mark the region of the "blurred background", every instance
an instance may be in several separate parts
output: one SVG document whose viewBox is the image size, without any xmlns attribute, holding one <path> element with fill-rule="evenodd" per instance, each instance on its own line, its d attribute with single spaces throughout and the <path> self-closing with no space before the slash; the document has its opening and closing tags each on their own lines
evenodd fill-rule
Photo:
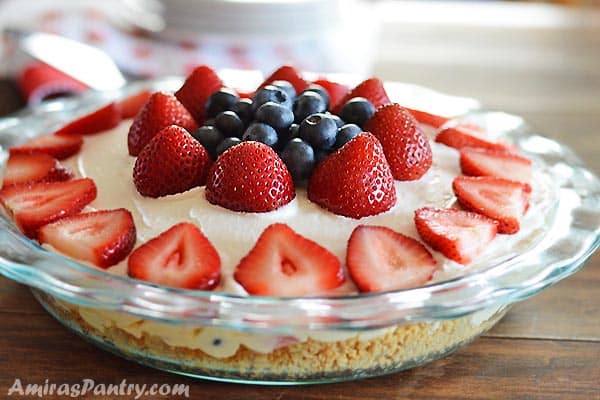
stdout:
<svg viewBox="0 0 600 400">
<path fill-rule="evenodd" d="M 543 133 L 561 139 L 574 135 L 596 133 L 600 126 L 600 0 L 566 0 L 557 2 L 506 1 L 288 0 L 74 0 L 0 0 L 0 28 L 15 27 L 58 34 L 99 47 L 113 58 L 121 70 L 136 78 L 170 74 L 185 75 L 196 65 L 207 64 L 215 68 L 256 69 L 266 73 L 287 62 L 303 70 L 323 72 L 343 72 L 429 86 L 447 93 L 478 98 L 486 108 L 503 110 L 522 115 Z M 5 41 L 0 45 L 1 115 L 23 107 L 27 98 L 39 100 L 16 85 L 31 62 Z M 76 84 L 70 86 L 62 77 L 37 77 L 41 84 L 51 79 L 55 91 L 76 91 L 85 89 Z M 579 151 L 583 158 L 595 157 L 584 147 Z"/>
</svg>

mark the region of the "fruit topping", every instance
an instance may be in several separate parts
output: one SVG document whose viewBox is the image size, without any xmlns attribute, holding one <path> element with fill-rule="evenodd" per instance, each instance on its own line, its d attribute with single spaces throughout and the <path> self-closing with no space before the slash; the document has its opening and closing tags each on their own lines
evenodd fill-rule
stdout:
<svg viewBox="0 0 600 400">
<path fill-rule="evenodd" d="M 393 177 L 381 146 L 377 139 L 369 133 L 363 133 L 354 138 L 338 150 L 320 162 L 316 167 L 309 181 L 307 192 L 309 199 L 324 208 L 336 214 L 357 219 L 371 215 L 375 215 L 389 210 L 396 202 L 396 194 Z"/>
<path fill-rule="evenodd" d="M 200 143 L 196 140 L 182 127 L 171 125 L 158 132 L 140 153 L 135 162 L 133 173 L 133 180 L 138 192 L 144 196 L 157 197 L 184 192 L 194 187 L 204 184 L 211 161 L 209 154 Z"/>
<path fill-rule="evenodd" d="M 242 98 L 232 107 L 232 111 L 241 119 L 244 125 L 248 125 L 252 121 L 254 117 L 254 113 L 253 102 L 251 98 Z"/>
<path fill-rule="evenodd" d="M 241 143 L 242 142 L 240 138 L 234 137 L 228 137 L 224 139 L 217 145 L 215 152 L 217 157 L 219 156 L 229 148 Z"/>
<path fill-rule="evenodd" d="M 127 119 L 134 118 L 139 112 L 143 107 L 150 97 L 152 93 L 146 89 L 123 100 L 119 103 L 121 111 L 121 119 Z"/>
<path fill-rule="evenodd" d="M 474 130 L 468 126 L 458 125 L 459 126 L 450 127 L 442 129 L 437 135 L 435 139 L 436 142 L 441 143 L 459 150 L 465 147 L 471 147 L 495 150 L 506 151 L 510 149 L 503 143 L 496 143 L 483 138 L 478 130 Z"/>
<path fill-rule="evenodd" d="M 379 108 L 367 123 L 365 129 L 373 134 L 380 141 L 394 178 L 403 181 L 418 180 L 428 171 L 432 164 L 432 152 L 428 139 L 412 115 L 405 109 L 397 104 L 389 104 Z"/>
<path fill-rule="evenodd" d="M 318 93 L 313 91 L 308 91 L 301 94 L 294 100 L 292 109 L 296 123 L 301 123 L 304 119 L 313 114 L 326 112 L 327 108 L 325 101 L 322 96 Z"/>
<path fill-rule="evenodd" d="M 289 82 L 294 88 L 297 94 L 301 92 L 309 85 L 300 75 L 296 69 L 290 66 L 284 65 L 276 70 L 268 77 L 265 80 L 259 87 L 259 89 L 264 87 L 276 81 L 281 81 L 281 80 Z"/>
<path fill-rule="evenodd" d="M 338 130 L 336 122 L 329 114 L 321 113 L 313 114 L 303 120 L 299 127 L 299 137 L 308 143 L 316 149 L 331 149 L 335 143 Z"/>
<path fill-rule="evenodd" d="M 328 93 L 325 89 L 325 88 L 317 84 L 312 83 L 301 93 L 312 92 L 319 94 L 323 100 L 325 104 L 325 109 L 328 110 L 330 106 L 330 98 Z"/>
<path fill-rule="evenodd" d="M 288 96 L 291 99 L 295 98 L 297 94 L 296 90 L 293 85 L 289 82 L 285 80 L 277 80 L 272 82 L 271 81 L 270 85 L 277 87 L 284 91 Z"/>
<path fill-rule="evenodd" d="M 418 241 L 386 227 L 360 225 L 353 230 L 348 243 L 346 258 L 346 262 L 350 276 L 361 292 L 378 292 L 411 288 L 421 286 L 428 282 L 437 268 L 437 264 L 429 251 Z"/>
<path fill-rule="evenodd" d="M 319 79 L 312 82 L 324 88 L 327 92 L 329 97 L 330 103 L 330 107 L 335 105 L 339 103 L 342 99 L 350 90 L 347 86 L 336 82 L 325 79 Z"/>
<path fill-rule="evenodd" d="M 22 154 L 45 153 L 57 159 L 62 160 L 73 155 L 79 151 L 83 143 L 83 138 L 78 135 L 59 136 L 55 135 L 45 135 L 31 140 L 22 145 L 10 148 L 10 155 Z"/>
<path fill-rule="evenodd" d="M 355 124 L 361 127 L 372 117 L 375 112 L 375 107 L 366 99 L 362 97 L 354 97 L 346 102 L 343 106 L 340 115 L 341 119 L 347 123 Z"/>
<path fill-rule="evenodd" d="M 281 104 L 271 102 L 267 102 L 260 106 L 256 111 L 256 120 L 259 122 L 263 122 L 278 131 L 282 131 L 288 129 L 294 121 L 294 115 L 291 109 Z"/>
<path fill-rule="evenodd" d="M 482 214 L 498 222 L 498 233 L 511 234 L 518 232 L 520 228 L 520 220 L 525 213 L 529 205 L 529 191 L 526 185 L 518 182 L 500 178 L 490 177 L 456 177 L 453 182 L 453 189 L 458 201 L 463 208 Z"/>
<path fill-rule="evenodd" d="M 521 182 L 527 184 L 531 182 L 532 164 L 531 160 L 516 154 L 500 150 L 493 150 L 467 147 L 460 150 L 460 165 L 463 174 L 471 176 L 492 176 Z"/>
<path fill-rule="evenodd" d="M 99 133 L 116 127 L 121 121 L 121 111 L 120 106 L 116 103 L 112 102 L 107 105 L 95 111 L 69 123 L 55 132 L 55 135 L 87 135 Z"/>
<path fill-rule="evenodd" d="M 371 78 L 362 82 L 342 98 L 332 109 L 334 114 L 338 114 L 339 115 L 344 105 L 351 99 L 357 97 L 361 97 L 366 98 L 376 109 L 383 105 L 391 103 L 382 83 L 378 78 Z"/>
<path fill-rule="evenodd" d="M 206 113 L 208 117 L 215 117 L 219 114 L 225 111 L 231 111 L 236 104 L 239 100 L 238 94 L 232 89 L 223 87 L 209 96 L 209 97 L 205 104 L 206 108 Z"/>
<path fill-rule="evenodd" d="M 64 218 L 40 228 L 38 238 L 41 243 L 49 244 L 55 249 L 66 255 L 79 260 L 89 262 L 101 268 L 107 268 L 120 262 L 130 253 L 136 243 L 136 230 L 131 213 L 124 209 L 116 209 L 83 213 Z"/>
<path fill-rule="evenodd" d="M 203 124 L 207 117 L 206 110 L 206 104 L 210 96 L 217 91 L 224 85 L 215 72 L 210 68 L 206 66 L 199 66 L 193 70 L 179 90 L 175 94 L 176 97 L 196 120 L 198 124 Z"/>
<path fill-rule="evenodd" d="M 254 141 L 246 141 L 231 147 L 219 156 L 211 168 L 209 172 L 206 188 L 206 197 L 209 202 L 234 211 L 255 212 L 265 212 L 274 210 L 290 202 L 295 196 L 294 185 L 291 175 L 286 166 L 273 149 L 262 143 Z"/>
<path fill-rule="evenodd" d="M 336 139 L 334 146 L 335 149 L 341 148 L 345 144 L 351 140 L 359 134 L 362 133 L 362 129 L 358 125 L 352 124 L 346 124 L 340 127 L 339 127 L 337 132 Z"/>
<path fill-rule="evenodd" d="M 29 237 L 36 238 L 39 227 L 65 217 L 77 214 L 88 204 L 96 198 L 97 190 L 94 182 L 89 178 L 80 179 L 61 182 L 42 182 L 18 185 L 7 187 L 0 190 L 0 203 L 14 219 L 21 230 Z"/>
<path fill-rule="evenodd" d="M 291 174 L 295 182 L 306 180 L 310 177 L 315 165 L 315 156 L 313 148 L 310 145 L 299 138 L 295 138 L 287 143 L 280 155 L 282 160 L 283 160 Z"/>
<path fill-rule="evenodd" d="M 242 141 L 254 141 L 262 143 L 268 146 L 273 147 L 277 144 L 278 140 L 278 136 L 276 130 L 272 127 L 264 123 L 258 122 L 252 122 L 249 126 L 244 133 L 242 137 Z"/>
<path fill-rule="evenodd" d="M 283 105 L 287 108 L 291 107 L 293 102 L 293 98 L 289 97 L 288 93 L 284 90 L 278 87 L 271 85 L 267 85 L 257 91 L 254 95 L 252 102 L 253 112 L 257 111 L 259 107 L 268 102 L 270 102 Z"/>
<path fill-rule="evenodd" d="M 279 296 L 292 297 L 324 294 L 340 286 L 345 280 L 344 272 L 337 257 L 329 251 L 313 241 L 306 238 L 293 231 L 288 225 L 277 223 L 266 228 L 260 236 L 255 245 L 235 268 L 234 279 L 243 286 L 246 291 L 252 295 Z"/>
<path fill-rule="evenodd" d="M 34 153 L 30 154 L 11 154 L 7 162 L 3 182 L 3 187 L 7 187 L 12 185 L 37 182 L 64 181 L 73 177 L 73 174 L 68 170 L 62 167 L 56 159 L 47 154 L 41 153 Z"/>
<path fill-rule="evenodd" d="M 179 102 L 175 96 L 166 93 L 158 92 L 153 94 L 134 120 L 129 130 L 128 137 L 128 144 L 129 154 L 133 156 L 137 156 L 156 134 L 162 129 L 171 125 L 177 125 L 185 129 L 189 132 L 195 131 L 198 127 L 194 119 L 184 106 Z"/>
<path fill-rule="evenodd" d="M 236 113 L 232 111 L 224 111 L 218 114 L 217 114 L 214 120 L 214 126 L 226 137 L 234 136 L 237 137 L 241 137 L 244 131 L 244 123 Z"/>
<path fill-rule="evenodd" d="M 207 125 L 203 125 L 191 134 L 207 151 L 213 160 L 216 159 L 217 154 L 216 151 L 217 147 L 225 138 L 221 131 L 214 126 Z"/>
<path fill-rule="evenodd" d="M 211 290 L 217 286 L 220 280 L 221 272 L 221 263 L 219 255 L 214 247 L 202 232 L 194 225 L 190 223 L 181 223 L 174 226 L 137 248 L 130 256 L 128 262 L 128 275 L 133 278 L 152 282 L 156 284 L 187 289 Z"/>
<path fill-rule="evenodd" d="M 469 264 L 475 257 L 481 253 L 494 238 L 497 232 L 497 225 L 495 221 L 477 213 L 455 209 L 446 209 L 425 207 L 415 211 L 415 225 L 420 236 L 424 242 L 450 259 L 461 264 Z"/>
<path fill-rule="evenodd" d="M 413 116 L 419 123 L 428 125 L 438 129 L 440 128 L 450 120 L 450 118 L 440 116 L 423 111 L 405 107 Z"/>
</svg>

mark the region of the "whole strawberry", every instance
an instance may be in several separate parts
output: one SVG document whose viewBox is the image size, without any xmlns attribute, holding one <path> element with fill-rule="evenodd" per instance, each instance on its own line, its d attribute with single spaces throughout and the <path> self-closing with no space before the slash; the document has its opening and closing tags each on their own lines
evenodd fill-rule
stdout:
<svg viewBox="0 0 600 400">
<path fill-rule="evenodd" d="M 271 147 L 259 142 L 247 141 L 231 147 L 219 156 L 211 168 L 209 172 L 206 188 L 206 197 L 209 202 L 234 211 L 255 212 L 265 212 L 274 210 L 288 203 L 296 197 L 292 177 L 284 163 Z"/>
<path fill-rule="evenodd" d="M 428 171 L 432 163 L 432 151 L 427 138 L 412 115 L 404 108 L 397 104 L 391 104 L 380 107 L 367 123 L 365 129 L 377 137 L 381 143 L 393 175 L 395 179 L 403 181 L 417 180 Z"/>
<path fill-rule="evenodd" d="M 391 103 L 382 82 L 376 78 L 371 78 L 362 82 L 348 93 L 336 104 L 332 104 L 332 113 L 339 115 L 345 103 L 351 99 L 357 97 L 362 97 L 367 99 L 372 105 L 376 107 Z"/>
<path fill-rule="evenodd" d="M 136 160 L 133 172 L 134 183 L 139 193 L 145 196 L 156 197 L 179 193 L 204 184 L 207 172 L 211 162 L 209 154 L 200 143 L 193 138 L 185 129 L 174 125 L 162 129 L 143 149 Z"/>
<path fill-rule="evenodd" d="M 193 70 L 186 80 L 183 85 L 175 94 L 175 96 L 193 116 L 200 126 L 206 119 L 206 102 L 213 93 L 217 91 L 224 85 L 215 72 L 209 66 L 199 66 Z"/>
<path fill-rule="evenodd" d="M 368 133 L 362 133 L 347 143 L 341 148 L 326 158 L 315 168 L 308 185 L 308 198 L 322 207 L 336 214 L 357 219 L 371 215 L 375 215 L 389 210 L 396 202 L 396 195 L 393 177 L 380 143 L 374 136 Z"/>
<path fill-rule="evenodd" d="M 177 125 L 191 132 L 197 129 L 197 124 L 193 117 L 177 99 L 174 95 L 158 92 L 153 94 L 137 115 L 130 128 L 128 135 L 128 146 L 129 154 L 136 157 L 141 151 L 160 130 L 171 125 Z"/>
</svg>

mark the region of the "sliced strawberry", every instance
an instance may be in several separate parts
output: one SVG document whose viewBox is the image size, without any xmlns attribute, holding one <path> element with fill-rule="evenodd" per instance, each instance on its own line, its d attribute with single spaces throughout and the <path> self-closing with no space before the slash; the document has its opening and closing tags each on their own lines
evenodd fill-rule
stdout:
<svg viewBox="0 0 600 400">
<path fill-rule="evenodd" d="M 291 175 L 286 166 L 272 148 L 260 142 L 248 141 L 231 147 L 219 156 L 209 171 L 206 187 L 206 197 L 209 202 L 234 211 L 255 212 L 265 212 L 274 210 L 292 201 L 295 197 L 294 184 Z"/>
<path fill-rule="evenodd" d="M 116 127 L 121 121 L 121 110 L 118 104 L 114 102 L 112 102 L 107 105 L 95 111 L 67 124 L 55 132 L 56 135 L 87 135 L 99 133 Z"/>
<path fill-rule="evenodd" d="M 83 143 L 83 138 L 78 135 L 61 136 L 53 135 L 46 135 L 31 140 L 20 146 L 10 148 L 10 155 L 21 154 L 44 153 L 60 160 L 70 157 L 79 151 Z"/>
<path fill-rule="evenodd" d="M 336 105 L 332 107 L 332 113 L 339 115 L 344 104 L 349 100 L 355 97 L 363 97 L 370 101 L 376 108 L 391 103 L 382 82 L 376 78 L 371 78 L 362 82 L 342 98 Z"/>
<path fill-rule="evenodd" d="M 275 81 L 280 80 L 288 81 L 295 89 L 298 94 L 308 87 L 308 82 L 302 78 L 298 71 L 293 67 L 288 65 L 284 65 L 276 70 L 268 77 L 265 80 L 259 87 L 259 89 L 270 84 Z"/>
<path fill-rule="evenodd" d="M 244 287 L 249 294 L 255 295 L 278 296 L 291 297 L 323 294 L 341 285 L 345 279 L 343 270 L 336 256 L 316 243 L 298 234 L 285 224 L 275 223 L 266 228 L 258 239 L 256 244 L 235 268 L 234 279 Z"/>
<path fill-rule="evenodd" d="M 529 185 L 531 180 L 532 168 L 532 164 L 531 160 L 513 153 L 502 151 L 467 147 L 460 150 L 460 164 L 463 174 L 471 176 L 492 176 L 521 182 Z"/>
<path fill-rule="evenodd" d="M 72 172 L 62 167 L 56 159 L 44 153 L 34 153 L 30 154 L 14 154 L 10 156 L 7 162 L 2 186 L 7 187 L 13 185 L 37 182 L 64 181 L 73 177 Z"/>
<path fill-rule="evenodd" d="M 159 131 L 168 126 L 173 125 L 178 125 L 190 132 L 192 132 L 197 129 L 198 125 L 192 116 L 174 95 L 158 92 L 152 95 L 137 115 L 134 120 L 129 130 L 128 137 L 128 144 L 129 154 L 136 157 L 141 151 Z"/>
<path fill-rule="evenodd" d="M 446 209 L 425 207 L 415 211 L 415 225 L 420 236 L 424 242 L 450 259 L 461 264 L 469 264 L 477 255 L 481 253 L 497 234 L 497 225 L 495 221 L 477 213 L 454 209 Z"/>
<path fill-rule="evenodd" d="M 365 130 L 371 132 L 380 141 L 394 178 L 402 181 L 417 180 L 428 171 L 432 164 L 432 153 L 429 141 L 412 115 L 405 109 L 397 104 L 390 104 L 380 107 L 366 123 Z"/>
<path fill-rule="evenodd" d="M 92 263 L 102 268 L 107 268 L 123 260 L 131 251 L 136 241 L 136 230 L 131 213 L 125 209 L 99 211 L 79 214 L 61 219 L 40 228 L 38 238 L 39 242 L 48 244 L 60 252 L 75 259 Z"/>
<path fill-rule="evenodd" d="M 195 68 L 186 80 L 181 88 L 175 93 L 175 97 L 180 101 L 194 118 L 200 126 L 206 119 L 206 102 L 213 93 L 217 91 L 224 85 L 215 72 L 209 67 L 204 65 Z"/>
<path fill-rule="evenodd" d="M 180 223 L 147 242 L 135 250 L 130 256 L 128 262 L 128 275 L 134 278 L 151 282 L 162 285 L 187 289 L 210 290 L 216 287 L 220 281 L 221 271 L 221 263 L 219 255 L 214 247 L 202 232 L 195 225 L 188 223 Z"/>
<path fill-rule="evenodd" d="M 465 125 L 457 125 L 459 126 L 450 127 L 443 129 L 437 134 L 435 141 L 457 149 L 459 150 L 465 147 L 472 147 L 493 150 L 506 151 L 510 149 L 505 144 L 493 142 L 481 137 L 481 132 Z"/>
<path fill-rule="evenodd" d="M 389 210 L 396 202 L 396 193 L 392 173 L 384 155 L 381 145 L 375 137 L 369 133 L 362 133 L 347 143 L 341 148 L 320 162 L 315 169 L 309 181 L 307 192 L 309 199 L 324 208 L 336 214 L 357 219 L 371 215 L 375 215 Z"/>
<path fill-rule="evenodd" d="M 161 130 L 143 149 L 136 160 L 133 172 L 133 180 L 138 192 L 144 196 L 157 197 L 184 192 L 194 187 L 204 184 L 211 161 L 210 156 L 203 146 L 184 129 L 178 126 L 172 125 Z"/>
<path fill-rule="evenodd" d="M 327 92 L 329 96 L 330 101 L 330 105 L 337 105 L 350 90 L 348 86 L 335 82 L 329 80 L 322 78 L 324 79 L 319 79 L 314 81 L 313 83 L 322 86 Z"/>
<path fill-rule="evenodd" d="M 439 128 L 441 127 L 450 120 L 450 118 L 444 117 L 419 110 L 409 108 L 405 107 L 411 114 L 419 123 L 424 124 L 431 126 L 435 128 Z"/>
<path fill-rule="evenodd" d="M 493 219 L 498 222 L 498 233 L 511 234 L 518 232 L 520 228 L 520 221 L 528 208 L 529 204 L 529 191 L 526 185 L 518 182 L 500 178 L 490 177 L 456 177 L 453 182 L 453 190 L 460 204 L 467 210 L 474 211 Z"/>
<path fill-rule="evenodd" d="M 38 228 L 61 218 L 77 214 L 96 197 L 97 191 L 95 184 L 90 178 L 80 179 L 62 182 L 43 182 L 11 186 L 0 190 L 0 202 L 14 219 L 23 232 L 30 237 L 36 237 Z"/>
<path fill-rule="evenodd" d="M 404 289 L 421 286 L 430 280 L 438 265 L 429 251 L 418 241 L 386 227 L 360 225 L 353 230 L 348 243 L 346 258 L 346 263 L 351 277 L 361 292 L 379 292 L 393 290 Z"/>
<path fill-rule="evenodd" d="M 120 101 L 121 119 L 127 119 L 134 118 L 139 112 L 143 107 L 150 97 L 152 93 L 148 90 L 142 90 L 142 91 L 124 99 Z"/>
</svg>

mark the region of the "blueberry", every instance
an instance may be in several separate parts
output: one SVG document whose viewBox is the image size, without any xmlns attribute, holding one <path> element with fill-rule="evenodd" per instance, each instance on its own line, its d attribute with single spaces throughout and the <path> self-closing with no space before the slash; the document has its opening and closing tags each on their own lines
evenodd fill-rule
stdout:
<svg viewBox="0 0 600 400">
<path fill-rule="evenodd" d="M 296 91 L 294 87 L 290 82 L 283 80 L 277 80 L 273 82 L 272 81 L 271 85 L 275 86 L 285 91 L 289 98 L 292 100 L 296 97 Z"/>
<path fill-rule="evenodd" d="M 278 138 L 277 133 L 274 128 L 266 124 L 258 122 L 254 122 L 247 128 L 243 135 L 242 140 L 247 141 L 256 141 L 261 142 L 267 145 L 272 147 L 277 144 Z"/>
<path fill-rule="evenodd" d="M 293 111 L 295 118 L 295 123 L 301 123 L 304 119 L 313 114 L 320 113 L 324 112 L 327 108 L 324 100 L 321 95 L 313 91 L 309 91 L 301 94 L 296 98 L 293 104 Z"/>
<path fill-rule="evenodd" d="M 231 89 L 225 88 L 221 88 L 220 90 L 212 94 L 207 101 L 206 108 L 208 116 L 213 117 L 221 112 L 225 111 L 232 110 L 233 106 L 237 103 L 239 99 L 237 93 Z"/>
<path fill-rule="evenodd" d="M 254 118 L 253 103 L 252 99 L 244 98 L 238 101 L 233 107 L 232 110 L 237 114 L 244 124 L 244 125 L 248 125 L 252 120 Z"/>
<path fill-rule="evenodd" d="M 286 142 L 295 138 L 298 137 L 299 131 L 299 125 L 294 123 L 292 123 L 288 129 L 283 131 L 279 132 L 279 136 L 280 142 Z"/>
<path fill-rule="evenodd" d="M 330 155 L 331 155 L 331 150 L 319 149 L 315 151 L 315 164 L 318 164 Z"/>
<path fill-rule="evenodd" d="M 344 125 L 346 124 L 340 117 L 334 114 L 327 112 L 326 114 L 331 117 L 335 121 L 338 128 L 340 128 Z"/>
<path fill-rule="evenodd" d="M 314 168 L 315 164 L 315 156 L 313 148 L 306 142 L 299 138 L 294 138 L 284 148 L 280 155 L 286 165 L 294 180 L 297 181 L 308 179 Z"/>
<path fill-rule="evenodd" d="M 216 127 L 212 126 L 208 126 L 204 125 L 192 133 L 192 135 L 207 151 L 210 155 L 214 158 L 217 145 L 224 139 L 223 135 Z"/>
<path fill-rule="evenodd" d="M 215 124 L 215 119 L 213 118 L 209 118 L 211 119 L 207 119 L 202 125 L 203 126 L 214 126 Z"/>
<path fill-rule="evenodd" d="M 363 131 L 358 125 L 352 124 L 347 124 L 338 129 L 338 130 L 334 147 L 336 149 L 340 148 L 349 141 L 355 137 Z"/>
<path fill-rule="evenodd" d="M 326 114 L 320 113 L 311 115 L 303 120 L 299 128 L 299 137 L 306 141 L 316 149 L 329 149 L 334 145 L 338 128 L 334 120 Z"/>
<path fill-rule="evenodd" d="M 366 99 L 362 97 L 356 97 L 351 99 L 345 103 L 339 116 L 347 123 L 355 124 L 362 127 L 367 120 L 375 113 L 375 107 Z"/>
<path fill-rule="evenodd" d="M 215 152 L 217 157 L 231 147 L 232 147 L 242 142 L 241 141 L 240 139 L 236 137 L 228 137 L 224 139 L 216 146 Z"/>
<path fill-rule="evenodd" d="M 236 113 L 232 111 L 224 111 L 215 116 L 215 125 L 218 130 L 226 137 L 230 136 L 241 137 L 244 130 L 244 125 L 242 121 Z"/>
<path fill-rule="evenodd" d="M 294 122 L 294 115 L 292 111 L 284 106 L 273 102 L 268 102 L 260 106 L 256 111 L 256 121 L 265 123 L 278 131 L 286 129 Z"/>
<path fill-rule="evenodd" d="M 329 109 L 330 103 L 330 98 L 328 93 L 325 88 L 320 85 L 316 84 L 311 84 L 302 92 L 304 93 L 308 91 L 310 91 L 318 93 L 322 97 L 325 102 L 326 106 L 326 109 Z"/>
<path fill-rule="evenodd" d="M 270 101 L 276 103 L 281 104 L 291 109 L 292 100 L 285 91 L 275 86 L 271 85 L 268 85 L 263 88 L 257 91 L 254 96 L 253 101 L 253 110 L 255 111 L 262 105 Z"/>
</svg>

